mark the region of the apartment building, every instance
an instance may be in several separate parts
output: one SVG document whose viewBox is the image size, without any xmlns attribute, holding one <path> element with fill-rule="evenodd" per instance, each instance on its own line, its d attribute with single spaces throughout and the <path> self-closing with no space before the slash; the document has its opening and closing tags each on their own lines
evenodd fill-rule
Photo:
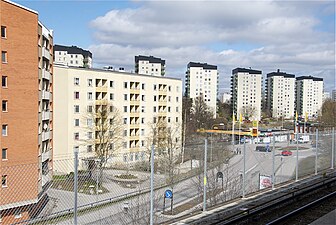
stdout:
<svg viewBox="0 0 336 225">
<path fill-rule="evenodd" d="M 147 56 L 139 55 L 140 56 L 135 56 L 135 73 L 139 74 L 155 76 L 165 76 L 165 60 L 163 60 L 160 58 L 155 57 L 151 56 Z"/>
<path fill-rule="evenodd" d="M 268 110 L 271 114 L 273 118 L 293 118 L 295 114 L 295 109 L 294 105 L 295 99 L 295 75 L 291 74 L 288 74 L 284 72 L 280 72 L 278 69 L 277 72 L 272 72 L 267 74 L 266 85 L 266 106 Z"/>
<path fill-rule="evenodd" d="M 262 96 L 261 92 L 262 88 L 262 71 L 250 69 L 242 68 L 237 68 L 232 70 L 231 87 L 233 111 L 236 117 L 239 117 L 240 113 L 244 119 L 255 120 L 260 120 L 261 116 L 261 104 Z"/>
<path fill-rule="evenodd" d="M 220 102 L 221 101 L 223 103 L 230 103 L 231 101 L 231 99 L 232 97 L 230 92 L 225 92 L 221 94 Z"/>
<path fill-rule="evenodd" d="M 88 161 L 95 156 L 95 149 L 99 148 L 98 128 L 90 129 L 94 123 L 93 119 L 90 115 L 94 110 L 106 108 L 111 112 L 117 112 L 108 118 L 119 118 L 116 125 L 120 128 L 117 132 L 113 132 L 116 137 L 114 143 L 110 143 L 111 151 L 108 155 L 110 163 L 117 162 L 121 163 L 148 160 L 148 152 L 153 132 L 153 126 L 157 125 L 161 130 L 173 135 L 172 139 L 177 151 L 181 151 L 182 93 L 182 81 L 174 78 L 150 76 L 124 72 L 79 68 L 55 65 L 54 70 L 55 74 L 54 97 L 55 95 L 54 110 L 54 173 L 67 173 L 73 171 L 73 149 L 78 150 L 81 159 L 79 167 L 85 169 L 88 165 Z"/>
<path fill-rule="evenodd" d="M 331 99 L 331 97 L 330 92 L 328 92 L 324 91 L 323 94 L 323 99 L 322 97 L 323 101 L 324 102 L 329 99 Z"/>
<path fill-rule="evenodd" d="M 334 90 L 332 90 L 331 93 L 331 97 L 333 101 L 336 101 L 336 89 Z"/>
<path fill-rule="evenodd" d="M 189 62 L 186 73 L 185 80 L 185 93 L 187 97 L 194 99 L 198 97 L 202 97 L 207 105 L 212 111 L 216 118 L 216 112 L 218 89 L 218 82 L 219 74 L 217 70 L 217 66 L 204 63 Z"/>
<path fill-rule="evenodd" d="M 2 107 L 0 119 L 2 126 L 2 134 L 0 138 L 0 143 L 2 151 L 0 163 L 0 172 L 2 179 L 2 184 L 0 190 L 0 224 L 13 224 L 34 217 L 42 210 L 46 197 L 45 193 L 51 184 L 52 154 L 52 111 L 53 43 L 53 33 L 38 21 L 38 13 L 30 9 L 7 0 L 1 0 L 0 4 L 1 16 L 1 54 L 0 73 L 2 77 L 2 85 L 0 92 Z"/>
<path fill-rule="evenodd" d="M 92 68 L 92 54 L 89 50 L 85 50 L 76 46 L 70 46 L 56 45 L 58 44 L 54 45 L 54 62 L 58 64 L 61 64 L 69 66 L 78 67 Z"/>
<path fill-rule="evenodd" d="M 323 100 L 323 90 L 324 86 L 323 82 L 323 78 L 319 78 L 310 76 L 302 76 L 296 78 L 296 109 L 298 113 L 299 116 L 304 117 L 305 117 L 306 113 L 310 119 L 317 118 L 318 115 L 322 106 Z"/>
</svg>

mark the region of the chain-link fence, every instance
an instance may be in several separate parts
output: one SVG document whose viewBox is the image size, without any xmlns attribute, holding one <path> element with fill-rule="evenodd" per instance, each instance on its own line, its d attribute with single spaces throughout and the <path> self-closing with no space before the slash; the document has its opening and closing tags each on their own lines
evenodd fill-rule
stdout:
<svg viewBox="0 0 336 225">
<path fill-rule="evenodd" d="M 154 205 L 153 216 L 153 223 L 158 224 L 169 223 L 173 219 L 184 215 L 202 211 L 216 205 L 238 200 L 255 193 L 270 190 L 284 184 L 315 174 L 322 174 L 333 166 L 335 147 L 333 143 L 335 135 L 331 128 L 311 133 L 292 134 L 287 132 L 275 132 L 252 138 L 242 136 L 240 142 L 231 143 L 231 137 L 218 134 L 208 134 L 204 136 L 189 138 L 184 150 L 184 156 L 172 161 L 166 156 L 155 156 L 154 193 L 153 201 Z M 1 168 L 3 176 L 0 202 L 1 218 L 2 224 L 74 224 L 76 220 L 78 224 L 150 224 L 150 164 L 148 160 L 141 162 L 99 166 L 99 158 L 83 158 L 80 153 L 78 158 L 73 155 L 54 156 L 53 161 L 52 172 L 42 166 L 42 176 L 36 171 L 41 163 L 32 163 L 24 165 Z M 74 169 L 76 158 L 78 163 L 78 173 Z M 78 197 L 75 205 L 75 193 Z M 16 180 L 8 179 L 14 176 Z M 205 152 L 207 156 L 205 164 Z"/>
</svg>

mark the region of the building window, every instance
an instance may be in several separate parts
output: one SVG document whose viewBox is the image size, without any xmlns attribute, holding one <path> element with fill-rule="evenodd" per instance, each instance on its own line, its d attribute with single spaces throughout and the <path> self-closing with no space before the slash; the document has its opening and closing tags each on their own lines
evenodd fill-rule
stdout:
<svg viewBox="0 0 336 225">
<path fill-rule="evenodd" d="M 79 124 L 79 119 L 75 119 L 74 122 L 75 122 L 75 126 L 77 126 L 78 128 Z"/>
<path fill-rule="evenodd" d="M 110 93 L 110 100 L 114 100 L 114 94 L 112 93 Z"/>
<path fill-rule="evenodd" d="M 90 139 L 94 138 L 93 137 L 93 132 L 88 132 L 87 134 L 87 138 Z"/>
<path fill-rule="evenodd" d="M 74 105 L 74 111 L 75 113 L 79 113 L 79 105 Z"/>
<path fill-rule="evenodd" d="M 154 95 L 153 98 L 154 96 L 154 101 L 157 101 L 157 96 Z"/>
<path fill-rule="evenodd" d="M 110 87 L 113 88 L 114 86 L 114 81 L 110 81 Z"/>
<path fill-rule="evenodd" d="M 88 153 L 92 152 L 92 145 L 88 145 L 87 147 L 87 151 Z"/>
<path fill-rule="evenodd" d="M 145 84 L 143 82 L 142 84 L 142 90 L 146 89 L 145 88 Z"/>
<path fill-rule="evenodd" d="M 145 111 L 145 106 L 142 106 L 141 111 L 143 114 Z"/>
<path fill-rule="evenodd" d="M 124 130 L 124 136 L 127 136 L 127 130 Z"/>
<path fill-rule="evenodd" d="M 79 85 L 79 78 L 74 78 L 74 85 Z"/>
<path fill-rule="evenodd" d="M 143 129 L 141 129 L 141 135 L 145 135 L 145 130 Z"/>
<path fill-rule="evenodd" d="M 169 105 L 168 110 L 168 112 L 171 112 L 171 107 Z"/>
<path fill-rule="evenodd" d="M 145 118 L 141 118 L 141 124 L 144 124 L 145 122 Z"/>
<path fill-rule="evenodd" d="M 127 86 L 127 82 L 124 82 L 124 87 L 126 90 Z"/>
<path fill-rule="evenodd" d="M 124 100 L 127 100 L 127 94 L 124 94 Z"/>
<path fill-rule="evenodd" d="M 154 91 L 157 90 L 157 85 L 153 84 L 155 85 L 153 87 Z"/>
<path fill-rule="evenodd" d="M 6 28 L 5 26 L 1 26 L 1 36 L 2 38 L 6 38 L 7 37 Z"/>
<path fill-rule="evenodd" d="M 88 92 L 88 100 L 92 100 L 93 99 L 93 95 L 92 92 Z"/>
<path fill-rule="evenodd" d="M 179 98 L 177 96 L 176 98 L 176 102 L 179 102 Z"/>
<path fill-rule="evenodd" d="M 79 92 L 74 92 L 74 99 L 79 99 Z"/>
<path fill-rule="evenodd" d="M 8 125 L 6 124 L 4 125 L 2 125 L 2 136 L 7 136 L 8 130 Z"/>
<path fill-rule="evenodd" d="M 156 123 L 157 119 L 156 117 L 153 117 L 153 123 Z"/>
<path fill-rule="evenodd" d="M 176 112 L 179 112 L 179 107 L 176 107 Z"/>
<path fill-rule="evenodd" d="M 7 102 L 9 101 L 5 100 L 2 100 L 2 112 L 7 112 Z"/>
<path fill-rule="evenodd" d="M 127 118 L 122 119 L 124 120 L 124 124 L 127 124 Z"/>
<path fill-rule="evenodd" d="M 6 51 L 2 51 L 2 63 L 7 63 L 7 52 Z"/>
<path fill-rule="evenodd" d="M 2 151 L 2 160 L 6 160 L 7 158 L 7 148 L 3 148 Z"/>
<path fill-rule="evenodd" d="M 7 175 L 2 175 L 2 187 L 7 187 Z"/>
<path fill-rule="evenodd" d="M 90 113 L 93 111 L 93 107 L 91 106 L 87 106 L 87 112 L 91 112 Z"/>
<path fill-rule="evenodd" d="M 176 122 L 178 122 L 179 121 L 177 116 L 176 118 Z"/>
<path fill-rule="evenodd" d="M 74 134 L 74 138 L 75 140 L 79 140 L 79 133 L 77 132 L 75 133 Z"/>
<path fill-rule="evenodd" d="M 126 149 L 127 147 L 127 142 L 123 142 L 123 148 Z"/>
<path fill-rule="evenodd" d="M 2 87 L 5 88 L 7 87 L 7 76 L 2 76 Z"/>
<path fill-rule="evenodd" d="M 168 86 L 168 91 L 171 91 L 171 86 Z"/>
<path fill-rule="evenodd" d="M 127 112 L 127 106 L 124 106 L 124 112 Z"/>
<path fill-rule="evenodd" d="M 153 107 L 153 111 L 155 114 L 156 110 L 156 106 Z"/>
<path fill-rule="evenodd" d="M 88 79 L 88 86 L 91 87 L 92 87 L 92 79 Z"/>
<path fill-rule="evenodd" d="M 87 119 L 87 125 L 88 127 L 92 127 L 93 123 L 93 119 Z"/>
</svg>

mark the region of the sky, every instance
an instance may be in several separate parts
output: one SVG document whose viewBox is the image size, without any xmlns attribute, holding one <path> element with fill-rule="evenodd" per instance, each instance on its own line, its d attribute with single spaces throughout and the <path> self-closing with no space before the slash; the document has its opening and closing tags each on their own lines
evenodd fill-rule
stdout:
<svg viewBox="0 0 336 225">
<path fill-rule="evenodd" d="M 152 55 L 166 60 L 166 76 L 179 78 L 184 81 L 187 64 L 191 61 L 217 65 L 219 73 L 219 92 L 230 91 L 230 77 L 233 69 L 237 67 L 251 68 L 263 71 L 263 75 L 278 70 L 297 75 L 310 75 L 324 78 L 325 91 L 330 91 L 336 87 L 335 69 L 335 0 L 329 1 L 321 0 L 317 1 L 267 0 L 234 1 L 216 0 L 183 1 L 171 0 L 141 1 L 143 0 L 121 1 L 51 1 L 43 0 L 13 1 L 39 12 L 39 20 L 50 29 L 54 30 L 54 43 L 65 45 L 74 45 L 90 50 L 93 54 L 94 67 L 101 67 L 110 65 L 116 68 L 123 67 L 128 71 L 134 70 L 134 55 Z"/>
</svg>

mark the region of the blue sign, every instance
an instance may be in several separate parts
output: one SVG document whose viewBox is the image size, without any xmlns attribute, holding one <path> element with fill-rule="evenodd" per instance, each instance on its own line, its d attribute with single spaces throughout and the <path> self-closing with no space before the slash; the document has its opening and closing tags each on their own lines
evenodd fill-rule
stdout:
<svg viewBox="0 0 336 225">
<path fill-rule="evenodd" d="M 173 192 L 170 190 L 166 190 L 165 193 L 165 198 L 172 198 L 173 196 Z"/>
</svg>

